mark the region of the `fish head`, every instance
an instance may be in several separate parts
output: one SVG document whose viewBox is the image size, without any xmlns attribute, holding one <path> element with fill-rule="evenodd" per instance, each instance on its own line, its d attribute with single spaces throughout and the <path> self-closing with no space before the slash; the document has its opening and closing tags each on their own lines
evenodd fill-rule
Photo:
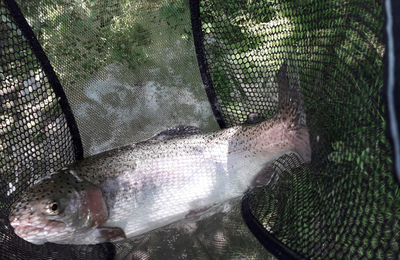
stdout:
<svg viewBox="0 0 400 260">
<path fill-rule="evenodd" d="M 100 189 L 89 181 L 81 178 L 72 172 L 68 171 L 63 171 L 54 173 L 39 181 L 33 186 L 21 195 L 19 199 L 13 204 L 9 217 L 10 224 L 14 229 L 15 233 L 22 238 L 34 244 L 43 244 L 47 242 L 51 242 L 67 244 L 72 243 L 76 238 L 76 234 L 83 234 L 91 232 L 98 226 L 105 222 L 108 217 L 108 211 Z"/>
</svg>

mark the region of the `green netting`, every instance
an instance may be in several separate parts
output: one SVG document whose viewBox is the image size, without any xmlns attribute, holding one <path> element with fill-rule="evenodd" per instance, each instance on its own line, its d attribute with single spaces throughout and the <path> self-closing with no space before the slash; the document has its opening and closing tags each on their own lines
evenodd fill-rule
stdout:
<svg viewBox="0 0 400 260">
<path fill-rule="evenodd" d="M 30 29 L 20 25 L 14 17 L 26 18 L 48 57 L 44 63 L 51 63 L 65 91 L 77 122 L 86 156 L 98 152 L 145 139 L 169 127 L 180 124 L 195 125 L 204 130 L 218 129 L 201 81 L 191 29 L 189 4 L 183 1 L 165 2 L 112 1 L 107 2 L 87 1 L 39 1 L 19 2 L 24 17 L 18 15 L 9 5 L 13 1 L 3 1 L 1 5 L 1 15 L 6 14 L 10 28 L 26 33 Z M 10 171 L 0 177 L 5 186 L 0 192 L 2 204 L 1 213 L 1 257 L 9 259 L 152 259 L 168 258 L 173 259 L 185 258 L 196 259 L 244 257 L 251 256 L 257 259 L 266 259 L 269 254 L 246 227 L 240 212 L 240 198 L 226 203 L 208 214 L 177 223 L 164 229 L 152 232 L 143 236 L 118 243 L 92 246 L 64 246 L 49 243 L 41 246 L 31 244 L 17 237 L 8 222 L 8 216 L 12 202 L 37 179 L 62 166 L 69 164 L 72 160 L 50 168 L 35 168 L 19 173 L 24 179 L 18 178 L 15 182 L 14 164 L 1 161 Z M 18 40 L 24 36 L 18 34 L 17 40 L 9 40 L 7 45 L 0 47 L 19 51 L 20 45 Z M 17 76 L 26 72 L 28 68 L 18 63 L 10 73 Z M 14 151 L 19 152 L 21 146 L 26 146 L 35 140 L 25 139 L 14 145 Z M 12 107 L 8 107 L 1 116 L 3 121 L 15 113 Z M 36 46 L 27 46 L 29 58 L 36 59 Z M 38 130 L 45 136 L 51 129 L 39 125 Z M 67 129 L 65 121 L 50 121 L 51 125 L 56 124 Z M 45 90 L 51 93 L 58 87 L 48 83 Z M 39 105 L 46 102 L 46 98 L 39 95 L 36 101 Z M 30 158 L 20 156 L 19 160 L 30 162 Z M 44 154 L 41 160 L 46 165 L 48 156 Z M 13 92 L 5 96 L 6 104 L 10 95 L 19 95 Z M 29 114 L 29 103 L 22 112 Z M 9 196 L 11 187 L 17 187 Z M 52 141 L 52 145 L 57 146 L 58 141 Z M 20 133 L 15 133 L 17 140 Z"/>
<path fill-rule="evenodd" d="M 180 124 L 194 125 L 208 131 L 219 128 L 215 122 L 202 86 L 195 54 L 191 28 L 189 6 L 187 2 L 177 1 L 168 2 L 160 1 L 135 1 L 122 0 L 118 1 L 32 1 L 20 3 L 20 8 L 50 60 L 68 98 L 81 134 L 85 156 L 143 140 L 169 127 Z"/>
<path fill-rule="evenodd" d="M 363 0 L 332 0 L 190 1 L 111 1 L 18 1 L 21 10 L 50 60 L 68 98 L 82 137 L 83 148 L 88 155 L 147 138 L 168 127 L 180 124 L 195 125 L 206 130 L 217 129 L 203 87 L 203 82 L 214 113 L 220 126 L 227 127 L 244 123 L 249 113 L 256 112 L 269 119 L 277 110 L 276 73 L 285 60 L 290 64 L 289 76 L 298 80 L 302 88 L 313 153 L 311 163 L 304 166 L 297 156 L 283 156 L 273 166 L 274 179 L 265 187 L 258 187 L 244 197 L 242 207 L 246 221 L 263 245 L 277 256 L 319 259 L 397 259 L 399 254 L 400 195 L 392 174 L 391 149 L 384 135 L 385 123 L 381 93 L 383 82 L 383 54 L 385 49 L 382 30 L 384 23 L 381 1 Z M 8 223 L 9 209 L 17 195 L 42 176 L 73 161 L 80 154 L 74 120 L 70 116 L 65 97 L 44 55 L 20 22 L 21 18 L 10 11 L 11 1 L 0 1 L 0 75 L 1 79 L 0 142 L 0 258 L 11 259 L 31 258 L 50 259 L 266 259 L 271 257 L 246 227 L 240 214 L 240 198 L 221 205 L 205 215 L 183 221 L 141 237 L 117 243 L 92 246 L 33 245 L 17 237 Z"/>
<path fill-rule="evenodd" d="M 376 1 L 262 1 L 255 2 L 230 1 L 200 1 L 200 10 L 208 68 L 212 79 L 219 105 L 227 125 L 239 124 L 249 112 L 260 112 L 268 116 L 269 109 L 265 109 L 266 102 L 261 100 L 253 93 L 265 88 L 265 75 L 274 73 L 283 60 L 288 60 L 295 64 L 299 76 L 307 110 L 307 124 L 311 132 L 311 140 L 313 144 L 313 160 L 307 169 L 291 170 L 282 175 L 276 184 L 251 192 L 245 202 L 261 226 L 271 233 L 270 242 L 274 238 L 282 242 L 287 249 L 309 258 L 352 259 L 356 258 L 375 259 L 397 258 L 399 251 L 398 239 L 399 201 L 398 187 L 393 178 L 390 155 L 390 147 L 384 135 L 385 124 L 381 96 L 383 81 L 383 69 L 382 60 L 384 48 L 382 35 L 383 17 L 380 3 Z"/>
</svg>

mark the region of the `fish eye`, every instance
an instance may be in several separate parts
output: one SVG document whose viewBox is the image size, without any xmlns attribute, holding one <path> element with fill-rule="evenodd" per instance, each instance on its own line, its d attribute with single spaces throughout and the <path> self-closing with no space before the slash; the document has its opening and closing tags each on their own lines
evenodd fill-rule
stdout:
<svg viewBox="0 0 400 260">
<path fill-rule="evenodd" d="M 60 206 L 58 201 L 55 201 L 51 202 L 48 204 L 47 211 L 51 214 L 55 214 L 59 213 L 60 209 Z"/>
</svg>

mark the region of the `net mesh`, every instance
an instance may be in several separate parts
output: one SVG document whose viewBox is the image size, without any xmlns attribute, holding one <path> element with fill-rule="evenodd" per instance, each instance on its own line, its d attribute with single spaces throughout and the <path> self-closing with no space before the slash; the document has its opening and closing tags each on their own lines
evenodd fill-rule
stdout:
<svg viewBox="0 0 400 260">
<path fill-rule="evenodd" d="M 205 130 L 218 129 L 203 88 L 196 58 L 190 22 L 189 3 L 180 1 L 167 3 L 123 1 L 111 2 L 30 1 L 18 3 L 21 10 L 48 57 L 62 85 L 76 119 L 86 156 L 98 152 L 145 139 L 167 128 L 178 124 L 193 125 Z M 250 255 L 260 259 L 268 258 L 268 253 L 245 226 L 240 213 L 240 199 L 225 204 L 208 215 L 186 221 L 132 240 L 126 240 L 120 243 L 89 246 L 66 246 L 51 244 L 36 246 L 19 239 L 8 224 L 8 215 L 14 198 L 4 193 L 1 233 L 4 238 L 1 248 L 1 258 L 12 259 L 31 258 L 36 259 L 135 259 L 184 258 L 197 259 L 243 257 Z M 40 176 L 30 179 L 37 172 L 25 171 L 21 173 L 29 181 L 12 183 L 18 189 L 13 195 L 20 193 L 42 176 L 73 161 L 74 157 L 52 168 L 39 170 Z M 31 32 L 27 25 L 21 25 L 11 18 L 22 17 L 11 0 L 2 3 L 2 14 L 8 15 L 14 31 L 19 30 L 24 33 Z M 27 45 L 33 58 L 37 57 L 35 42 L 31 37 L 23 36 L 32 40 Z M 5 176 L 14 179 L 16 173 L 11 169 Z M 51 92 L 58 87 L 49 83 L 46 87 Z M 12 75 L 18 75 L 25 72 L 14 71 Z M 37 102 L 40 104 L 46 100 L 40 97 Z M 13 110 L 9 109 L 6 115 L 13 115 Z M 40 128 L 44 134 L 50 130 Z M 21 64 L 17 69 L 25 71 Z M 64 125 L 69 122 L 56 122 Z M 76 151 L 77 156 L 83 152 Z M 73 132 L 73 125 L 69 130 Z"/>
<path fill-rule="evenodd" d="M 39 1 L 21 2 L 20 7 L 52 64 L 59 78 L 74 114 L 82 139 L 85 156 L 140 141 L 175 125 L 193 125 L 208 131 L 218 129 L 204 93 L 194 50 L 188 3 L 177 2 L 127 1 L 120 1 L 60 1 L 56 3 L 49 1 Z"/>
<path fill-rule="evenodd" d="M 352 258 L 379 259 L 396 258 L 398 254 L 398 188 L 392 176 L 389 145 L 384 136 L 383 106 L 380 93 L 383 82 L 383 69 L 382 65 L 383 47 L 381 31 L 383 24 L 380 3 L 375 1 L 320 1 L 316 2 L 276 1 L 264 6 L 246 2 L 208 2 L 200 2 L 200 11 L 203 24 L 205 50 L 208 68 L 215 88 L 219 106 L 226 124 L 233 125 L 243 121 L 242 113 L 270 111 L 255 93 L 263 88 L 262 74 L 266 68 L 273 74 L 276 65 L 285 60 L 291 60 L 296 65 L 301 84 L 307 110 L 307 124 L 310 129 L 313 152 L 313 162 L 307 169 L 287 170 L 275 184 L 256 190 L 246 196 L 243 207 L 249 209 L 248 218 L 269 232 L 264 244 L 276 240 L 282 241 L 284 250 L 309 258 L 337 259 Z M 215 10 L 221 13 L 215 16 Z"/>
<path fill-rule="evenodd" d="M 398 240 L 399 198 L 398 187 L 393 178 L 390 157 L 390 148 L 384 134 L 383 106 L 380 94 L 383 83 L 383 71 L 382 60 L 384 47 L 381 31 L 383 24 L 382 10 L 379 1 L 272 1 L 267 5 L 245 2 L 208 2 L 200 2 L 200 7 L 207 63 L 216 92 L 217 99 L 226 124 L 230 125 L 242 122 L 244 118 L 238 119 L 239 111 L 253 112 L 246 103 L 253 109 L 258 109 L 257 97 L 254 93 L 264 85 L 259 76 L 268 68 L 273 73 L 275 65 L 283 60 L 291 60 L 296 64 L 307 107 L 307 124 L 310 129 L 313 152 L 313 162 L 308 169 L 287 170 L 274 185 L 255 190 L 246 196 L 243 207 L 248 210 L 247 220 L 254 222 L 257 228 L 264 228 L 269 232 L 262 240 L 273 250 L 272 242 L 277 240 L 283 243 L 281 250 L 290 254 L 309 258 L 338 259 L 353 258 L 376 259 L 396 258 L 399 250 Z M 218 10 L 219 15 L 214 15 L 213 10 Z"/>
<path fill-rule="evenodd" d="M 0 4 L 1 98 L 0 224 L 1 258 L 12 259 L 30 258 L 53 259 L 165 259 L 266 259 L 272 257 L 260 244 L 279 257 L 338 259 L 394 259 L 399 253 L 399 219 L 400 215 L 398 185 L 393 179 L 389 145 L 384 134 L 385 121 L 380 91 L 383 86 L 383 69 L 382 60 L 384 49 L 382 30 L 384 23 L 381 1 L 363 0 L 298 1 L 292 0 L 244 1 L 191 1 L 190 5 L 184 1 L 19 1 L 19 6 L 54 68 L 55 74 L 12 1 L 1 0 Z M 301 84 L 312 146 L 312 163 L 304 166 L 296 155 L 288 155 L 281 158 L 273 165 L 273 179 L 268 186 L 254 189 L 244 197 L 225 203 L 201 216 L 185 220 L 134 239 L 112 244 L 90 246 L 32 245 L 17 237 L 8 223 L 9 209 L 17 195 L 44 175 L 81 157 L 80 139 L 63 91 L 67 96 L 79 128 L 86 156 L 147 138 L 171 126 L 180 124 L 195 125 L 205 130 L 218 129 L 213 114 L 221 128 L 244 123 L 249 113 L 258 113 L 268 120 L 277 110 L 276 73 L 285 60 L 290 64 L 289 77 Z M 241 216 L 241 209 L 245 221 L 260 243 L 246 227 Z M 55 73 L 63 84 L 62 90 Z"/>
</svg>

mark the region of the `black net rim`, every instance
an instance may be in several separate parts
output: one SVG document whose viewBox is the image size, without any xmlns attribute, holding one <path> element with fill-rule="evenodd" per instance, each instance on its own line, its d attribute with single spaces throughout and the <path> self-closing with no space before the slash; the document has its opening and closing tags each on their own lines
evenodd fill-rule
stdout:
<svg viewBox="0 0 400 260">
<path fill-rule="evenodd" d="M 75 153 L 75 160 L 83 159 L 83 149 L 81 139 L 77 125 L 73 114 L 61 84 L 47 56 L 28 23 L 24 17 L 17 3 L 13 0 L 4 0 L 5 4 L 7 5 L 10 12 L 13 16 L 17 25 L 21 28 L 22 33 L 29 43 L 35 55 L 39 61 L 42 67 L 48 78 L 50 85 L 52 86 L 61 108 L 64 115 L 67 121 L 67 125 L 69 129 Z"/>
</svg>

